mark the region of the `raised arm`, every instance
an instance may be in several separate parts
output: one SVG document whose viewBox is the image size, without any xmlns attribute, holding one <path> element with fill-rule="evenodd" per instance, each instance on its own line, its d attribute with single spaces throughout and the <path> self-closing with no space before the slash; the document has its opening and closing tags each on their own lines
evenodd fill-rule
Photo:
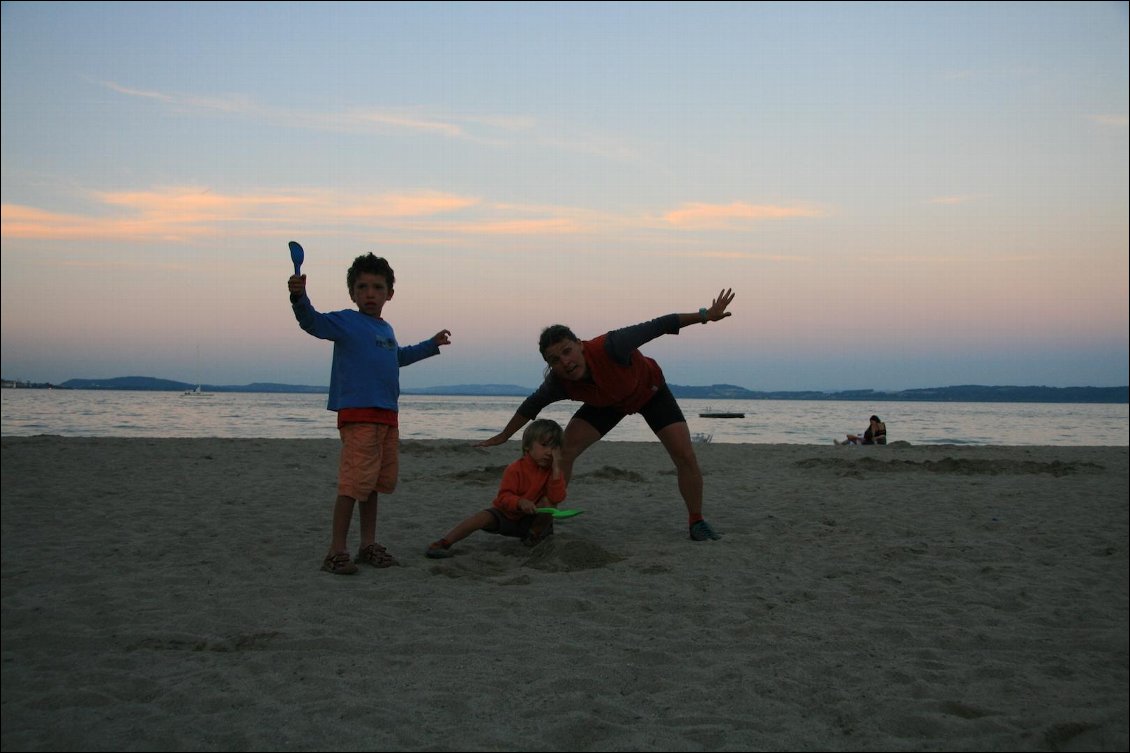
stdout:
<svg viewBox="0 0 1130 753">
<path fill-rule="evenodd" d="M 606 345 L 608 352 L 617 362 L 625 364 L 630 360 L 632 351 L 665 334 L 677 334 L 683 327 L 720 320 L 732 314 L 725 309 L 735 296 L 731 289 L 724 289 L 714 300 L 710 308 L 702 308 L 696 313 L 678 313 L 665 315 L 641 324 L 633 325 L 609 332 Z"/>
<path fill-rule="evenodd" d="M 680 328 L 694 324 L 705 324 L 712 321 L 718 321 L 732 314 L 725 310 L 733 300 L 735 296 L 731 289 L 723 289 L 713 301 L 709 308 L 703 308 L 695 313 L 678 313 Z"/>
</svg>

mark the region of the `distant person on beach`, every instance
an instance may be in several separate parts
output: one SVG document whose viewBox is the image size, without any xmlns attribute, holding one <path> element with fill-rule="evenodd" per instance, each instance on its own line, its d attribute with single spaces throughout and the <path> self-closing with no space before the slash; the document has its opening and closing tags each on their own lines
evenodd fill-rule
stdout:
<svg viewBox="0 0 1130 753">
<path fill-rule="evenodd" d="M 327 409 L 337 412 L 337 424 L 342 443 L 330 547 L 321 568 L 335 574 L 356 574 L 358 562 L 381 568 L 399 564 L 376 539 L 379 493 L 393 493 L 398 477 L 399 449 L 398 418 L 399 368 L 439 354 L 439 346 L 450 344 L 450 331 L 445 328 L 429 339 L 412 346 L 398 346 L 392 326 L 380 316 L 384 307 L 394 296 L 394 273 L 387 261 L 370 253 L 356 258 L 347 273 L 348 294 L 358 308 L 319 314 L 306 294 L 306 275 L 293 275 L 287 280 L 293 312 L 302 329 L 313 336 L 334 342 Z M 360 550 L 352 561 L 348 549 L 348 535 L 355 503 L 359 503 Z"/>
<path fill-rule="evenodd" d="M 670 456 L 676 468 L 678 487 L 688 512 L 690 538 L 696 542 L 721 538 L 703 517 L 703 480 L 685 417 L 675 399 L 657 362 L 643 355 L 638 347 L 665 334 L 678 334 L 683 327 L 712 322 L 731 316 L 726 310 L 735 295 L 727 288 L 707 307 L 695 313 L 675 313 L 613 331 L 583 342 L 566 326 L 558 324 L 546 328 L 540 335 L 539 350 L 547 365 L 543 383 L 519 407 L 502 432 L 477 444 L 482 447 L 502 444 L 550 403 L 567 399 L 583 402 L 564 430 L 561 464 L 566 481 L 570 480 L 575 459 L 615 427 L 627 415 L 637 413 L 643 416 Z"/>
<path fill-rule="evenodd" d="M 887 441 L 885 424 L 876 415 L 872 415 L 869 420 L 869 425 L 862 435 L 848 434 L 845 441 L 834 440 L 835 444 L 840 445 L 886 445 Z"/>
<path fill-rule="evenodd" d="M 565 499 L 567 482 L 561 467 L 561 449 L 563 430 L 559 424 L 549 419 L 540 419 L 531 423 L 525 430 L 522 437 L 522 457 L 505 468 L 498 492 L 491 507 L 475 513 L 457 525 L 441 539 L 429 545 L 425 555 L 430 558 L 444 558 L 452 556 L 451 546 L 478 530 L 510 537 L 520 538 L 528 546 L 534 546 L 553 534 L 552 520 L 549 514 L 536 512 L 538 508 L 555 507 Z"/>
</svg>

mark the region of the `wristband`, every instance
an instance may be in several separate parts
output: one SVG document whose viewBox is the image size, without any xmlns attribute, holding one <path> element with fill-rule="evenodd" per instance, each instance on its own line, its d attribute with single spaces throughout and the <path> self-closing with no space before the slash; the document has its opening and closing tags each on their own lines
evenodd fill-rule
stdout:
<svg viewBox="0 0 1130 753">
<path fill-rule="evenodd" d="M 704 324 L 708 322 L 707 315 L 708 309 L 704 307 L 699 309 L 699 313 L 702 323 Z"/>
</svg>

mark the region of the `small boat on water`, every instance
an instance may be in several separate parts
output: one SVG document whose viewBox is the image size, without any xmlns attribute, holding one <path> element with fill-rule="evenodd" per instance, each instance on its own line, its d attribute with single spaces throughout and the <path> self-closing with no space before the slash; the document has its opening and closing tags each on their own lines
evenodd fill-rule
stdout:
<svg viewBox="0 0 1130 753">
<path fill-rule="evenodd" d="M 715 412 L 702 412 L 698 415 L 703 418 L 744 418 L 746 414 L 739 412 Z"/>
<path fill-rule="evenodd" d="M 197 385 L 194 390 L 187 390 L 182 393 L 186 396 L 203 397 L 210 397 L 211 393 L 203 391 L 200 385 Z"/>
</svg>

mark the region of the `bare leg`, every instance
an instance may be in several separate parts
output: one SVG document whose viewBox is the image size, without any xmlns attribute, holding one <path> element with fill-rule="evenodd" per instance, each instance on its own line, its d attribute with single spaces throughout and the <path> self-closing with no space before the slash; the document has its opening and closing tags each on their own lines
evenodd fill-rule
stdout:
<svg viewBox="0 0 1130 753">
<path fill-rule="evenodd" d="M 351 497 L 340 495 L 336 498 L 333 515 L 331 552 L 342 552 L 347 551 L 348 534 L 354 508 L 355 500 Z"/>
<path fill-rule="evenodd" d="M 576 418 L 572 418 L 564 431 L 561 455 L 561 467 L 566 483 L 570 482 L 574 462 L 585 450 L 601 438 L 599 431 L 586 421 Z"/>
<path fill-rule="evenodd" d="M 374 544 L 376 540 L 376 527 L 378 515 L 378 492 L 373 491 L 366 500 L 359 502 L 360 534 L 360 544 L 362 549 L 369 545 Z"/>
<path fill-rule="evenodd" d="M 376 542 L 376 528 L 378 513 L 378 503 L 379 495 L 378 491 L 372 491 L 366 499 L 358 503 L 360 523 L 360 546 L 357 557 L 354 559 L 354 563 L 365 562 L 375 567 L 382 568 L 394 566 L 399 564 L 391 554 L 382 546 Z"/>
<path fill-rule="evenodd" d="M 488 510 L 483 510 L 469 517 L 457 525 L 443 537 L 447 544 L 451 545 L 465 538 L 475 531 L 492 528 L 494 523 L 494 517 Z"/>
<path fill-rule="evenodd" d="M 666 449 L 676 468 L 679 489 L 685 503 L 689 516 L 701 515 L 703 503 L 703 477 L 693 447 L 688 426 L 685 422 L 678 422 L 667 426 L 655 433 Z"/>
</svg>

